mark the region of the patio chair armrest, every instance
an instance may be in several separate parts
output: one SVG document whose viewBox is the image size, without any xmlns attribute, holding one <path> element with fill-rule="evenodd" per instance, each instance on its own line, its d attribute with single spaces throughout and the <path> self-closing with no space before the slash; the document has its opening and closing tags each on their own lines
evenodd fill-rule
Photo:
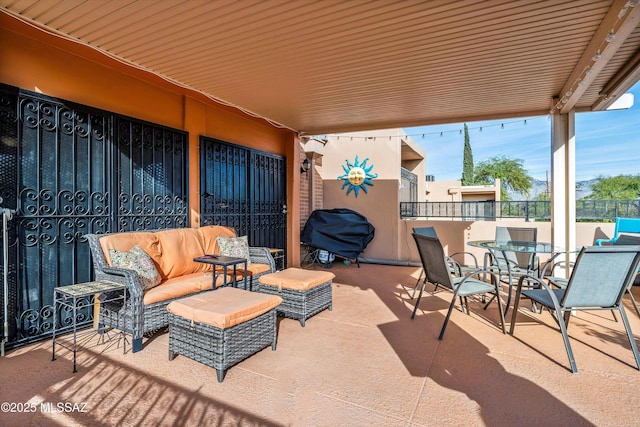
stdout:
<svg viewBox="0 0 640 427">
<path fill-rule="evenodd" d="M 520 288 L 524 282 L 524 281 L 535 282 L 540 285 L 545 287 L 548 289 L 550 289 L 548 285 L 542 280 L 538 277 L 534 275 L 528 274 L 520 276 L 520 277 L 518 281 L 518 285 L 516 285 Z"/>
<path fill-rule="evenodd" d="M 495 273 L 488 268 L 477 268 L 472 271 L 468 273 L 461 277 L 464 277 L 463 282 L 474 276 L 478 276 L 480 278 L 481 273 L 482 274 L 491 276 L 492 280 L 496 280 L 497 282 L 497 277 Z"/>
<path fill-rule="evenodd" d="M 554 292 L 553 292 L 550 284 L 544 281 L 536 276 L 530 275 L 524 275 L 519 278 L 516 290 L 516 301 L 520 298 L 521 293 L 523 284 L 525 281 L 529 282 L 533 282 L 538 285 L 548 293 L 556 308 L 559 304 L 559 303 Z M 515 309 L 514 314 L 515 316 Z"/>
<path fill-rule="evenodd" d="M 128 300 L 130 300 L 134 303 L 138 303 L 142 304 L 143 292 L 142 286 L 138 275 L 134 270 L 116 267 L 105 267 L 100 269 L 96 269 L 96 280 L 105 280 L 121 284 L 126 285 L 129 292 Z"/>
<path fill-rule="evenodd" d="M 461 270 L 461 266 L 460 265 L 456 260 L 449 256 L 445 256 L 445 260 L 447 264 L 453 271 L 454 275 L 458 276 L 458 277 L 462 276 Z"/>
<path fill-rule="evenodd" d="M 507 258 L 500 257 L 500 258 L 496 257 L 491 251 L 487 251 L 484 255 L 484 269 L 496 268 L 500 271 L 506 271 L 509 267 L 513 268 L 517 268 L 518 264 L 514 261 Z"/>
<path fill-rule="evenodd" d="M 478 263 L 477 258 L 473 253 L 466 251 L 458 251 L 460 252 L 456 252 L 450 255 L 450 257 L 453 257 L 457 255 L 470 255 L 474 262 L 474 267 L 477 268 L 478 268 Z"/>
<path fill-rule="evenodd" d="M 275 261 L 268 247 L 249 247 L 249 251 L 250 259 L 252 263 L 261 264 L 265 264 L 269 265 L 270 271 L 268 272 L 272 273 L 276 271 Z"/>
<path fill-rule="evenodd" d="M 560 267 L 564 266 L 566 268 L 573 268 L 575 265 L 575 261 L 570 261 L 568 262 L 564 260 L 563 260 L 553 263 L 551 270 L 551 275 L 553 275 L 553 273 L 556 267 Z"/>
<path fill-rule="evenodd" d="M 615 238 L 611 238 L 609 239 L 597 239 L 595 242 L 596 246 L 603 246 L 603 242 L 604 243 L 614 244 L 615 243 L 617 239 Z"/>
</svg>

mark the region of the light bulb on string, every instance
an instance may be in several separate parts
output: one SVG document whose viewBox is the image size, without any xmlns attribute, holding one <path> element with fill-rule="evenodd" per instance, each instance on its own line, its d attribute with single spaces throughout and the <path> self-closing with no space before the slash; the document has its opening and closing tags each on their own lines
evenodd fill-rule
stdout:
<svg viewBox="0 0 640 427">
<path fill-rule="evenodd" d="M 611 30 L 609 34 L 606 36 L 605 41 L 609 43 L 613 42 L 614 41 L 616 37 L 613 30 Z"/>
</svg>

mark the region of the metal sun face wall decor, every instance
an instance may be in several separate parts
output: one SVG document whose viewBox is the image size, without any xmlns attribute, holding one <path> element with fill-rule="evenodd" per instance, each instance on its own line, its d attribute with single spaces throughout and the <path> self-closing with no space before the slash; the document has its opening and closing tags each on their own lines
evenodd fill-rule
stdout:
<svg viewBox="0 0 640 427">
<path fill-rule="evenodd" d="M 343 182 L 342 189 L 347 188 L 346 195 L 353 191 L 357 199 L 360 188 L 367 194 L 367 185 L 373 186 L 372 179 L 377 178 L 377 174 L 371 172 L 373 165 L 367 167 L 367 162 L 369 159 L 367 158 L 360 164 L 357 154 L 353 163 L 346 160 L 346 166 L 342 166 L 345 173 L 337 178 L 345 181 Z"/>
</svg>

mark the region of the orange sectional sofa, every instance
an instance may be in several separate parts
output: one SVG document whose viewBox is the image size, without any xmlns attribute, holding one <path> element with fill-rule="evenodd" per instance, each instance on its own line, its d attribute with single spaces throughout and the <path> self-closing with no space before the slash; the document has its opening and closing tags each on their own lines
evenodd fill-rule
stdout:
<svg viewBox="0 0 640 427">
<path fill-rule="evenodd" d="M 104 304 L 100 311 L 100 325 L 119 329 L 131 333 L 133 337 L 133 353 L 142 349 L 142 338 L 145 333 L 150 333 L 168 326 L 168 313 L 165 307 L 172 301 L 202 292 L 212 290 L 213 278 L 211 265 L 192 261 L 195 257 L 220 253 L 216 237 L 232 238 L 236 236 L 233 229 L 221 226 L 205 226 L 198 228 L 187 228 L 146 231 L 125 232 L 112 234 L 85 234 L 91 250 L 96 280 L 105 280 L 125 284 L 128 289 L 126 306 L 110 304 Z M 109 250 L 129 251 L 137 244 L 152 260 L 160 277 L 158 285 L 145 289 L 136 271 L 113 266 Z M 249 247 L 250 263 L 247 268 L 247 273 L 241 270 L 241 274 L 247 274 L 248 280 L 255 281 L 258 277 L 275 271 L 275 262 L 268 248 Z M 216 286 L 220 286 L 224 279 L 218 275 Z"/>
</svg>

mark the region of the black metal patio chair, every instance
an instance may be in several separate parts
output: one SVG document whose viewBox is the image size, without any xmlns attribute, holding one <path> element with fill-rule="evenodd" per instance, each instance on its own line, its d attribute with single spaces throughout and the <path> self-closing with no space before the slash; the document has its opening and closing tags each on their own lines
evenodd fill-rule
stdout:
<svg viewBox="0 0 640 427">
<path fill-rule="evenodd" d="M 453 274 L 460 276 L 467 274 L 479 268 L 476 256 L 470 252 L 459 251 L 447 256 L 450 260 L 449 265 Z M 413 227 L 413 233 L 438 238 L 435 228 L 432 226 L 427 227 Z M 424 273 L 424 268 L 423 268 L 415 284 L 411 299 L 414 299 L 416 292 L 421 281 L 422 282 L 423 291 L 426 284 L 426 277 Z M 475 265 L 465 265 L 456 261 L 453 257 L 466 254 L 470 255 Z"/>
<path fill-rule="evenodd" d="M 438 339 L 442 340 L 456 300 L 459 296 L 463 300 L 468 314 L 470 314 L 467 298 L 468 296 L 492 293 L 497 296 L 501 321 L 502 331 L 506 334 L 504 315 L 501 299 L 499 295 L 499 283 L 495 275 L 482 269 L 477 269 L 462 277 L 453 277 L 450 267 L 451 259 L 445 255 L 443 246 L 437 237 L 430 236 L 413 233 L 427 281 L 432 284 L 442 286 L 452 291 L 453 296 Z M 473 277 L 488 273 L 492 280 L 491 284 Z M 421 299 L 424 288 L 423 286 L 415 305 L 411 318 L 414 318 Z"/>
<path fill-rule="evenodd" d="M 572 311 L 591 310 L 616 310 L 620 313 L 638 369 L 640 369 L 640 356 L 621 299 L 635 278 L 640 260 L 640 246 L 625 245 L 604 247 L 594 246 L 584 247 L 579 253 L 569 280 L 565 288 L 555 289 L 543 280 L 533 276 L 523 276 L 519 279 L 510 328 L 510 335 L 514 332 L 520 297 L 523 296 L 546 308 L 551 312 L 562 334 L 572 373 L 577 373 L 577 368 L 571 347 L 567 330 Z M 540 289 L 522 289 L 522 285 L 525 280 L 529 280 L 540 286 Z"/>
<path fill-rule="evenodd" d="M 539 260 L 535 253 L 521 252 L 523 253 L 504 251 L 492 251 L 485 253 L 484 264 L 484 268 L 489 270 L 497 275 L 501 283 L 508 286 L 508 292 L 507 305 L 505 308 L 505 315 L 511 301 L 512 294 L 512 290 L 521 276 L 531 274 L 537 274 L 539 270 Z M 496 226 L 495 238 L 496 242 L 537 242 L 537 228 L 533 227 L 510 227 Z M 493 300 L 492 297 L 485 306 L 486 309 Z"/>
<path fill-rule="evenodd" d="M 563 263 L 559 262 L 552 267 L 550 276 L 546 276 L 545 279 L 551 284 L 559 288 L 566 288 L 569 280 L 563 277 L 554 276 L 553 273 L 555 267 L 564 265 Z M 628 245 L 640 245 L 640 236 L 624 235 L 620 235 L 614 242 L 610 243 L 615 246 Z M 631 291 L 632 286 L 640 282 L 640 274 L 636 274 L 634 279 L 626 290 L 626 294 L 628 295 L 637 314 L 640 318 L 640 309 Z M 576 263 L 569 263 L 569 268 L 573 268 Z M 617 318 L 614 310 L 613 313 L 614 318 L 617 322 Z"/>
</svg>

